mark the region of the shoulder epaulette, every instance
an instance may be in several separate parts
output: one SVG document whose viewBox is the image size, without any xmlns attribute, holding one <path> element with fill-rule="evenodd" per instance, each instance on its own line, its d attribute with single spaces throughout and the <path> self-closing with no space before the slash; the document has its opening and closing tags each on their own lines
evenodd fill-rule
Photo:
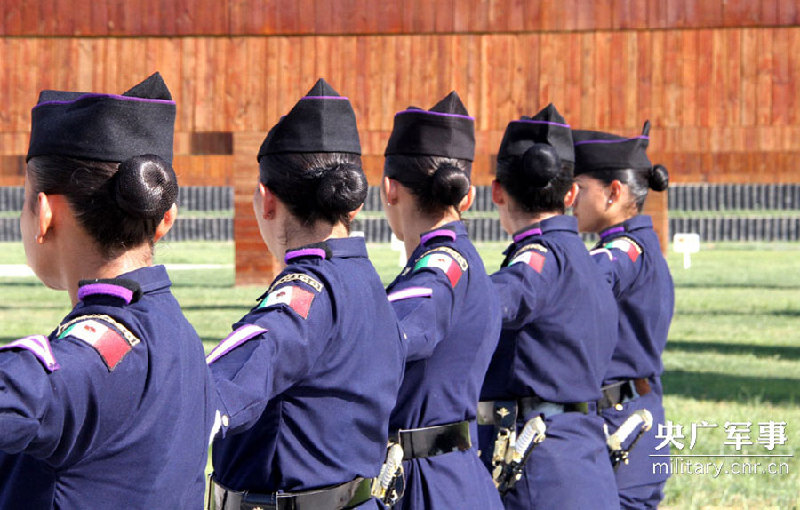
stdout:
<svg viewBox="0 0 800 510">
<path fill-rule="evenodd" d="M 56 336 L 61 339 L 69 336 L 80 340 L 91 346 L 101 357 L 109 371 L 113 371 L 122 360 L 140 341 L 128 328 L 110 316 L 97 314 L 99 315 L 86 315 L 77 317 L 59 326 Z"/>
</svg>

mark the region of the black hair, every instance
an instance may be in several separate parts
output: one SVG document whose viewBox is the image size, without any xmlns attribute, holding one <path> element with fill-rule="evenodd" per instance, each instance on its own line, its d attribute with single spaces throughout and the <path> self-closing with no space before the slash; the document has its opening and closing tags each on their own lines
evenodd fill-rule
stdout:
<svg viewBox="0 0 800 510">
<path fill-rule="evenodd" d="M 523 212 L 532 214 L 555 211 L 563 214 L 565 210 L 564 199 L 573 182 L 574 163 L 560 159 L 554 148 L 548 144 L 536 143 L 529 148 L 522 156 L 511 156 L 497 160 L 496 179 L 500 184 L 511 196 Z"/>
<path fill-rule="evenodd" d="M 94 161 L 61 156 L 49 155 L 32 157 L 27 165 L 34 194 L 41 192 L 65 196 L 79 223 L 95 241 L 106 259 L 113 258 L 126 250 L 147 243 L 152 247 L 156 229 L 165 214 L 176 201 L 178 193 L 177 178 L 170 164 L 158 156 L 152 155 L 135 156 L 121 163 Z M 37 202 L 31 200 L 30 207 L 35 210 Z"/>
<path fill-rule="evenodd" d="M 610 185 L 612 181 L 617 180 L 621 183 L 627 185 L 632 196 L 638 212 L 642 211 L 649 189 L 660 192 L 666 190 L 669 184 L 669 177 L 667 169 L 663 165 L 657 164 L 651 168 L 645 169 L 603 169 L 586 172 L 589 177 L 599 180 L 606 186 Z"/>
<path fill-rule="evenodd" d="M 467 160 L 437 156 L 388 155 L 385 159 L 384 170 L 384 175 L 396 180 L 409 189 L 416 199 L 419 209 L 425 214 L 438 214 L 450 207 L 457 207 L 465 195 L 469 192 L 471 184 L 470 180 L 471 162 Z"/>
<path fill-rule="evenodd" d="M 363 204 L 368 191 L 368 184 L 361 166 L 361 159 L 359 155 L 350 153 L 321 153 L 293 153 L 265 154 L 259 159 L 261 183 L 268 187 L 289 209 L 292 214 L 304 225 L 310 225 L 321 219 L 335 225 L 340 222 L 349 230 L 349 214 Z"/>
</svg>

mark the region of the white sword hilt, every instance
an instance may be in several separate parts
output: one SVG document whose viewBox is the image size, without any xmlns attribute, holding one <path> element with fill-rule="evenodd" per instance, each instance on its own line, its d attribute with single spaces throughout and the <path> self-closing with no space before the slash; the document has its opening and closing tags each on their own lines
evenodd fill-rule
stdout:
<svg viewBox="0 0 800 510">
<path fill-rule="evenodd" d="M 651 429 L 653 422 L 652 414 L 647 409 L 642 409 L 634 412 L 627 418 L 613 434 L 609 435 L 606 427 L 606 439 L 609 450 L 616 451 L 622 450 L 622 445 L 634 431 L 641 426 L 645 432 Z"/>
</svg>

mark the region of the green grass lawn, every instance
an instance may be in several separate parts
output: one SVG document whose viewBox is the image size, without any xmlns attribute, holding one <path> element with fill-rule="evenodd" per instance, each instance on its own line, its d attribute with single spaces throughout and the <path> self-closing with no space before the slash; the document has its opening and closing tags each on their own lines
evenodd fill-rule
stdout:
<svg viewBox="0 0 800 510">
<path fill-rule="evenodd" d="M 700 455 L 736 454 L 761 455 L 796 455 L 800 441 L 800 250 L 800 244 L 706 244 L 701 252 L 692 256 L 692 269 L 683 270 L 681 256 L 670 253 L 668 258 L 676 285 L 676 313 L 664 359 L 665 406 L 669 420 L 683 427 L 685 447 L 672 453 Z M 800 503 L 800 463 L 794 458 L 693 458 L 695 462 L 726 461 L 721 474 L 674 474 L 668 483 L 663 507 L 672 509 L 733 508 L 796 508 Z M 242 316 L 264 289 L 255 287 L 233 287 L 233 243 L 173 243 L 159 245 L 156 254 L 158 263 L 223 264 L 213 269 L 172 271 L 176 294 L 208 350 L 229 331 L 230 324 Z M 3 297 L 0 307 L 0 343 L 33 333 L 48 333 L 69 310 L 66 295 L 46 289 L 32 277 L 0 277 L 0 291 Z M 385 284 L 398 272 L 398 255 L 386 245 L 372 244 L 368 249 Z M 758 443 L 760 423 L 785 422 L 786 442 L 770 451 Z M 751 445 L 743 446 L 740 452 L 727 443 L 725 424 L 729 422 L 749 423 Z M 25 263 L 20 243 L 0 243 L 0 265 Z M 490 272 L 499 266 L 503 244 L 482 244 L 478 247 Z M 758 471 L 767 470 L 771 461 L 788 473 L 724 474 L 724 470 L 750 470 L 759 461 Z M 698 429 L 696 445 L 689 450 L 692 426 L 705 421 L 718 427 Z"/>
</svg>

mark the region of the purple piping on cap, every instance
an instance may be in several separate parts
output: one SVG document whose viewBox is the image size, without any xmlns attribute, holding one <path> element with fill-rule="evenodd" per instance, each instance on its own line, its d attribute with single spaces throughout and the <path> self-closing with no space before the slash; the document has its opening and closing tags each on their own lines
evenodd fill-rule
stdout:
<svg viewBox="0 0 800 510">
<path fill-rule="evenodd" d="M 123 300 L 129 305 L 133 297 L 133 292 L 125 287 L 106 283 L 95 283 L 82 286 L 78 292 L 78 297 L 81 301 L 87 296 L 101 294 L 114 296 Z"/>
<path fill-rule="evenodd" d="M 387 297 L 390 302 L 418 297 L 428 297 L 432 296 L 432 289 L 423 287 L 412 287 L 400 290 L 390 293 Z"/>
<path fill-rule="evenodd" d="M 427 233 L 421 236 L 420 241 L 421 245 L 427 243 L 430 239 L 441 236 L 448 237 L 455 242 L 456 235 L 453 231 L 446 229 L 439 229 Z"/>
<path fill-rule="evenodd" d="M 567 128 L 571 128 L 570 124 L 566 124 L 548 121 L 532 120 L 522 119 L 511 121 L 513 123 L 522 123 L 537 124 L 541 124 L 552 125 Z"/>
<path fill-rule="evenodd" d="M 474 117 L 466 115 L 446 113 L 440 112 L 436 112 L 424 110 L 407 109 L 396 113 L 395 116 L 403 114 L 412 113 L 426 114 L 436 116 L 461 118 L 470 120 L 475 121 Z"/>
<path fill-rule="evenodd" d="M 618 227 L 613 227 L 606 230 L 600 233 L 600 237 L 603 238 L 607 237 L 607 236 L 625 231 L 625 228 L 621 226 L 616 226 Z"/>
<path fill-rule="evenodd" d="M 575 146 L 586 144 L 603 144 L 622 143 L 637 140 L 649 140 L 649 136 L 640 135 L 640 136 L 630 138 L 626 138 L 615 140 L 605 140 L 599 139 L 587 140 L 579 141 L 574 143 Z"/>
<path fill-rule="evenodd" d="M 33 335 L 15 341 L 0 347 L 0 350 L 4 350 L 16 348 L 21 348 L 26 350 L 33 354 L 45 367 L 48 372 L 53 372 L 61 367 L 55 359 L 48 339 L 42 335 Z"/>
<path fill-rule="evenodd" d="M 340 96 L 305 96 L 300 99 L 302 100 L 313 99 L 334 100 L 348 100 L 348 97 Z"/>
<path fill-rule="evenodd" d="M 175 105 L 175 101 L 171 100 L 141 98 L 111 94 L 86 94 L 75 98 L 77 99 L 66 101 L 58 101 L 56 100 L 39 103 L 32 108 L 34 109 L 41 106 L 52 105 L 63 105 L 75 103 L 82 100 L 92 98 L 107 98 L 125 101 L 133 101 L 154 103 L 161 104 L 170 104 Z"/>
<path fill-rule="evenodd" d="M 514 242 L 518 242 L 530 236 L 538 235 L 542 235 L 542 230 L 539 228 L 533 228 L 513 236 Z"/>
<path fill-rule="evenodd" d="M 284 261 L 288 263 L 291 259 L 307 256 L 317 256 L 321 258 L 326 258 L 326 254 L 325 250 L 318 248 L 305 248 L 307 249 L 302 249 L 288 252 L 285 254 Z"/>
<path fill-rule="evenodd" d="M 210 352 L 206 358 L 206 363 L 209 364 L 218 359 L 243 343 L 260 334 L 267 332 L 268 330 L 252 324 L 247 324 L 235 330 L 224 339 Z"/>
</svg>

